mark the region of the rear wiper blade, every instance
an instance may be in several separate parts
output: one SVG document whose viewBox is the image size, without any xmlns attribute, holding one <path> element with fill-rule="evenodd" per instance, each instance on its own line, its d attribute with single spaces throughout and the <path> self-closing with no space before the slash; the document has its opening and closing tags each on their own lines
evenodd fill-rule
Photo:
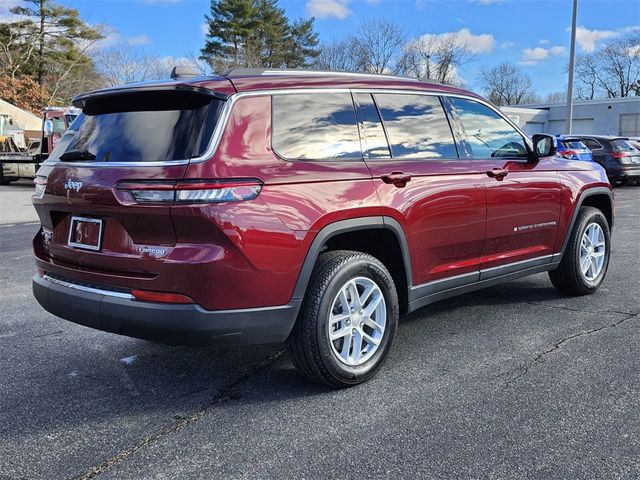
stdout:
<svg viewBox="0 0 640 480">
<path fill-rule="evenodd" d="M 62 161 L 90 160 L 95 160 L 96 156 L 87 150 L 70 150 L 61 155 L 60 155 L 59 159 Z"/>
</svg>

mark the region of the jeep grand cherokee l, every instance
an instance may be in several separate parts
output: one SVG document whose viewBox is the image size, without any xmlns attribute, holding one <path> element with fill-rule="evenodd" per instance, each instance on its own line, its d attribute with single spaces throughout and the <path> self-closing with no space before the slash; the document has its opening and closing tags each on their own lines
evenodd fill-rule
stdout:
<svg viewBox="0 0 640 480">
<path fill-rule="evenodd" d="M 296 366 L 311 379 L 338 387 L 357 384 L 372 377 L 382 367 L 396 330 L 399 316 L 444 298 L 547 270 L 554 285 L 563 292 L 580 295 L 594 292 L 604 280 L 609 260 L 613 197 L 604 170 L 597 164 L 555 157 L 555 138 L 539 134 L 531 140 L 487 101 L 463 89 L 404 78 L 323 72 L 235 70 L 221 76 L 175 79 L 96 91 L 76 97 L 74 104 L 83 110 L 38 174 L 33 202 L 43 225 L 33 241 L 38 271 L 33 280 L 34 296 L 46 310 L 70 321 L 109 332 L 170 343 L 286 343 Z"/>
</svg>

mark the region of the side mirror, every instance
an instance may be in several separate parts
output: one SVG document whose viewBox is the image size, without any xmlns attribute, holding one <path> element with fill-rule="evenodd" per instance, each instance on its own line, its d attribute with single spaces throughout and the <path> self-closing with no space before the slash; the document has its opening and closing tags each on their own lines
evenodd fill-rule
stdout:
<svg viewBox="0 0 640 480">
<path fill-rule="evenodd" d="M 533 157 L 538 158 L 556 155 L 557 149 L 556 138 L 550 135 L 540 134 L 536 134 L 532 136 L 533 146 Z"/>
</svg>

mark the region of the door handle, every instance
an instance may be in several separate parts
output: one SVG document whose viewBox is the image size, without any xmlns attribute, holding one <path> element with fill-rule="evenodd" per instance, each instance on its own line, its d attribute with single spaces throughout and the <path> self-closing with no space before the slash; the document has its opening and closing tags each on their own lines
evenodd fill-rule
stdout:
<svg viewBox="0 0 640 480">
<path fill-rule="evenodd" d="M 406 174 L 402 172 L 393 172 L 389 174 L 385 174 L 381 176 L 382 181 L 387 184 L 392 184 L 398 188 L 403 188 L 407 185 L 405 184 L 410 181 L 412 177 L 410 174 Z"/>
<path fill-rule="evenodd" d="M 490 178 L 494 178 L 499 181 L 501 181 L 508 175 L 509 171 L 505 169 L 495 168 L 491 169 L 493 170 L 487 170 L 486 173 Z"/>
</svg>

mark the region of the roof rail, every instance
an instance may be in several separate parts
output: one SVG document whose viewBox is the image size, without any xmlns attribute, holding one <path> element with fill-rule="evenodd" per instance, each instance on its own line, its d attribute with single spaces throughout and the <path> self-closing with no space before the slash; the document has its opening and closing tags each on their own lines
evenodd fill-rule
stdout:
<svg viewBox="0 0 640 480">
<path fill-rule="evenodd" d="M 357 72 L 346 71 L 326 70 L 298 69 L 284 69 L 262 68 L 233 68 L 222 73 L 222 76 L 227 77 L 247 76 L 290 75 L 309 75 L 309 76 L 329 74 L 339 76 L 362 78 L 397 79 L 399 80 L 437 84 L 435 81 L 385 74 Z"/>
</svg>

